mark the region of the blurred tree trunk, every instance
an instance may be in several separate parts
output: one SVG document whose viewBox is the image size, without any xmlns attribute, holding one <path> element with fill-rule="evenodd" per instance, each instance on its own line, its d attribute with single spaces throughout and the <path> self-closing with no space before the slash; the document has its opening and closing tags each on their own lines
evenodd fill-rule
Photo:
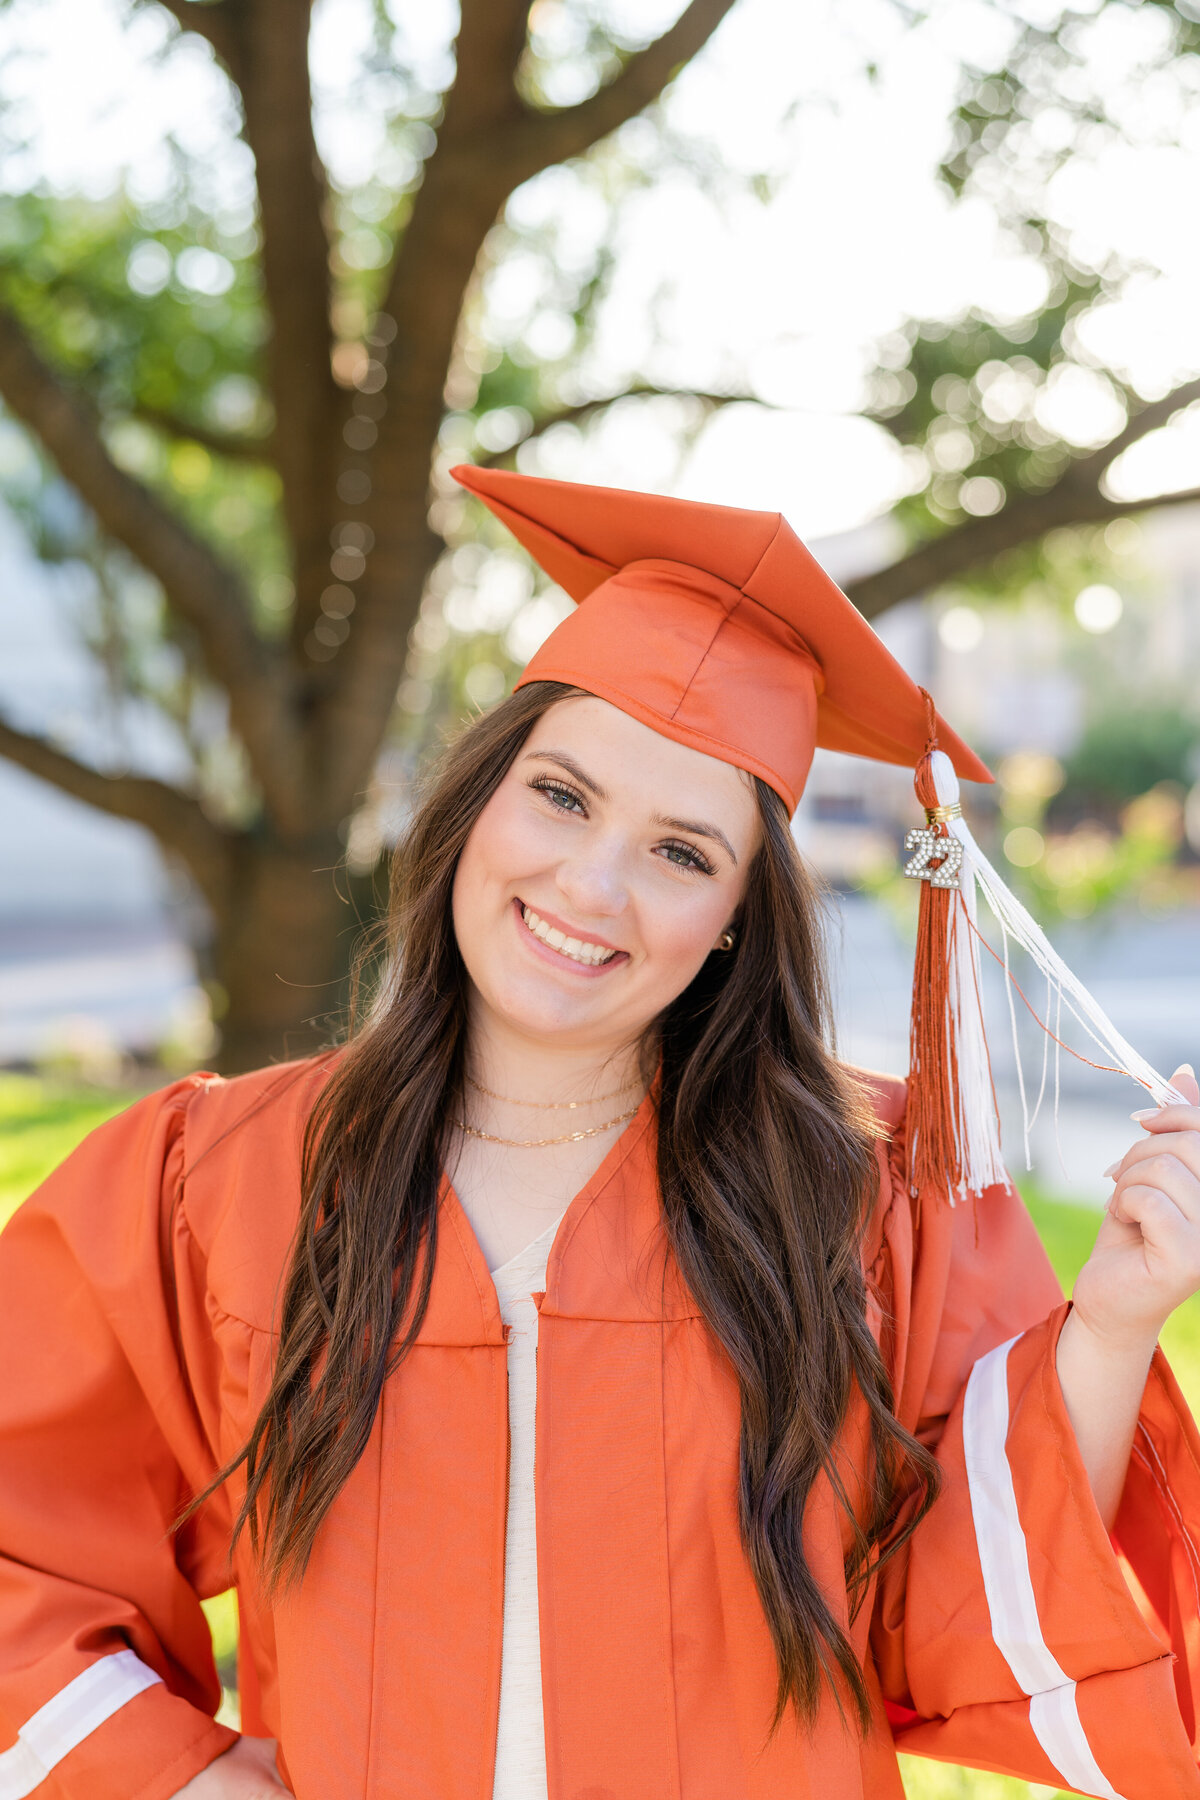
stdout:
<svg viewBox="0 0 1200 1800">
<path fill-rule="evenodd" d="M 328 1037 L 327 1021 L 340 1010 L 354 921 L 332 878 L 343 850 L 335 833 L 283 844 L 265 843 L 241 849 L 226 903 L 217 915 L 212 971 L 228 1002 L 220 1021 L 223 1067 L 246 1070 L 312 1049 L 312 1035 Z"/>
</svg>

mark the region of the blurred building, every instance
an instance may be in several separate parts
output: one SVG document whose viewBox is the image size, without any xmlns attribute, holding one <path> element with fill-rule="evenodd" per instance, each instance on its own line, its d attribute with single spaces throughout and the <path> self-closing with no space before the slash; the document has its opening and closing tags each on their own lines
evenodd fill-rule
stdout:
<svg viewBox="0 0 1200 1800">
<path fill-rule="evenodd" d="M 147 1051 L 190 1028 L 200 1001 L 185 916 L 188 905 L 151 835 L 137 825 L 109 817 L 0 758 L 0 1065 L 64 1052 L 74 1062 L 102 1068 L 113 1050 Z M 13 725 L 80 744 L 107 712 L 103 683 L 73 624 L 71 595 L 56 571 L 48 571 L 31 556 L 17 528 L 0 514 L 0 711 Z M 148 742 L 129 744 L 130 759 L 152 758 Z"/>
</svg>

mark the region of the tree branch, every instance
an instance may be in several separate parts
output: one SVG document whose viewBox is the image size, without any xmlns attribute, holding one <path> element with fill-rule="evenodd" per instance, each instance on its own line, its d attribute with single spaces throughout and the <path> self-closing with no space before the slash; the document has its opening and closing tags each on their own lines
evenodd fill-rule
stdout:
<svg viewBox="0 0 1200 1800">
<path fill-rule="evenodd" d="M 298 622 L 315 612 L 317 596 L 329 578 L 331 512 L 341 395 L 332 375 L 327 178 L 314 141 L 308 52 L 311 0 L 254 0 L 242 7 L 242 92 L 246 137 L 255 158 L 262 241 L 262 272 L 271 330 L 267 351 L 269 385 L 275 413 L 275 463 L 283 488 L 283 509 L 293 550 Z"/>
<path fill-rule="evenodd" d="M 289 817 L 296 779 L 294 730 L 283 663 L 254 632 L 240 578 L 158 500 L 154 494 L 114 462 L 102 440 L 94 412 L 85 399 L 65 386 L 39 355 L 15 315 L 0 306 L 0 394 L 15 415 L 28 425 L 111 537 L 123 544 L 159 580 L 175 612 L 195 630 L 210 670 L 228 693 L 234 727 L 241 737 L 270 804 Z"/>
<path fill-rule="evenodd" d="M 504 157 L 513 188 L 544 168 L 578 155 L 649 106 L 675 76 L 701 50 L 729 12 L 735 0 L 692 0 L 672 27 L 627 60 L 619 74 L 583 103 L 541 113 L 527 107 L 499 152 Z"/>
<path fill-rule="evenodd" d="M 58 749 L 39 736 L 22 731 L 0 718 L 0 756 L 78 799 L 109 814 L 138 823 L 182 857 L 210 902 L 219 902 L 232 875 L 232 844 L 228 835 L 211 822 L 193 797 L 153 778 L 131 775 L 108 776 Z"/>
<path fill-rule="evenodd" d="M 1132 501 L 1109 500 L 1097 487 L 1077 491 L 1062 482 L 1043 494 L 1020 496 L 991 517 L 966 522 L 917 547 L 886 568 L 845 584 L 845 592 L 864 617 L 873 620 L 894 604 L 934 588 L 992 560 L 1007 551 L 1045 536 L 1049 531 L 1066 526 L 1098 523 L 1200 500 L 1200 487 Z"/>
<path fill-rule="evenodd" d="M 1098 483 L 1120 454 L 1136 442 L 1168 423 L 1174 415 L 1200 399 L 1200 377 L 1181 385 L 1159 399 L 1144 404 L 1130 414 L 1124 427 L 1113 439 L 1083 457 L 1074 459 L 1063 475 L 1077 485 Z"/>
<path fill-rule="evenodd" d="M 240 85 L 242 44 L 237 15 L 231 8 L 230 0 L 160 0 L 160 4 L 175 18 L 183 30 L 195 32 L 207 40 L 236 83 Z"/>
<path fill-rule="evenodd" d="M 710 411 L 738 403 L 759 405 L 771 410 L 773 403 L 762 400 L 754 394 L 711 391 L 694 388 L 669 388 L 650 383 L 634 383 L 617 393 L 561 407 L 534 420 L 530 429 L 506 450 L 475 457 L 480 466 L 495 466 L 523 445 L 536 441 L 558 424 L 581 424 L 622 400 L 634 398 L 675 398 L 697 400 Z"/>
<path fill-rule="evenodd" d="M 447 96 L 440 140 L 445 143 L 493 132 L 519 119 L 525 109 L 513 81 L 527 40 L 529 0 L 461 0 L 460 23 L 455 43 L 456 71 L 454 83 Z"/>
<path fill-rule="evenodd" d="M 256 463 L 268 463 L 274 460 L 274 434 L 258 436 L 221 432 L 151 406 L 139 404 L 132 408 L 132 416 L 169 436 L 197 443 L 217 456 L 228 460 Z"/>
<path fill-rule="evenodd" d="M 317 609 L 317 596 L 327 582 L 336 436 L 342 397 L 332 376 L 327 177 L 314 140 L 308 51 L 312 0 L 241 0 L 235 11 L 231 0 L 161 0 L 183 28 L 198 31 L 213 45 L 241 94 L 245 138 L 254 154 L 262 241 L 262 273 L 271 330 L 267 348 L 268 380 L 277 421 L 270 455 L 280 477 L 297 594 L 295 634 L 302 638 Z"/>
<path fill-rule="evenodd" d="M 1053 486 L 1040 493 L 1018 493 L 998 513 L 985 518 L 972 518 L 919 545 L 886 568 L 848 584 L 846 592 L 866 618 L 875 618 L 890 606 L 954 578 L 1014 548 L 1064 526 L 1100 522 L 1165 506 L 1182 504 L 1197 496 L 1193 489 L 1124 503 L 1103 493 L 1103 478 L 1121 453 L 1200 398 L 1200 378 L 1196 378 L 1131 414 L 1122 430 L 1112 440 L 1081 457 L 1073 458 Z"/>
</svg>

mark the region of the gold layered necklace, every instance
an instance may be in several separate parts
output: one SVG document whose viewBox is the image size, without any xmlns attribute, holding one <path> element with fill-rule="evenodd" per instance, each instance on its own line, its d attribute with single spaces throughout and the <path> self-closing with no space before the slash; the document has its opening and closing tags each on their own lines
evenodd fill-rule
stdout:
<svg viewBox="0 0 1200 1800">
<path fill-rule="evenodd" d="M 641 1098 L 635 1105 L 608 1121 L 553 1137 L 529 1140 L 515 1140 L 484 1131 L 456 1118 L 453 1122 L 455 1128 L 466 1135 L 508 1147 L 537 1148 L 583 1141 L 603 1134 L 633 1118 L 641 1105 Z M 468 1075 L 466 1079 L 469 1086 L 488 1098 L 507 1104 L 542 1110 L 572 1110 L 613 1100 L 630 1092 L 636 1084 L 628 1083 L 620 1089 L 588 1100 L 556 1102 L 517 1099 L 495 1093 Z"/>
<path fill-rule="evenodd" d="M 631 1091 L 637 1084 L 632 1082 L 626 1083 L 620 1089 L 584 1100 L 557 1102 L 547 1102 L 519 1099 L 501 1095 L 486 1087 L 468 1075 L 466 1079 L 470 1086 L 487 1097 L 508 1104 L 543 1110 L 574 1110 L 581 1107 L 601 1104 L 618 1098 Z"/>
</svg>

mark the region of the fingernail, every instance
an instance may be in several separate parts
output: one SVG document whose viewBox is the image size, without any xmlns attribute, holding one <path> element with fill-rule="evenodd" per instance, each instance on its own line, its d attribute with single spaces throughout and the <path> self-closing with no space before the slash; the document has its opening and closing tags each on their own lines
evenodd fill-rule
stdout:
<svg viewBox="0 0 1200 1800">
<path fill-rule="evenodd" d="M 1120 1165 L 1119 1161 L 1115 1161 L 1103 1171 L 1103 1177 L 1108 1178 L 1113 1178 Z"/>
<path fill-rule="evenodd" d="M 1133 1120 L 1139 1123 L 1147 1119 L 1156 1117 L 1161 1108 L 1157 1108 L 1144 1109 L 1132 1112 L 1129 1116 Z"/>
<path fill-rule="evenodd" d="M 1178 1066 L 1176 1073 L 1184 1072 L 1195 1077 L 1195 1071 L 1190 1062 L 1186 1062 Z"/>
</svg>

